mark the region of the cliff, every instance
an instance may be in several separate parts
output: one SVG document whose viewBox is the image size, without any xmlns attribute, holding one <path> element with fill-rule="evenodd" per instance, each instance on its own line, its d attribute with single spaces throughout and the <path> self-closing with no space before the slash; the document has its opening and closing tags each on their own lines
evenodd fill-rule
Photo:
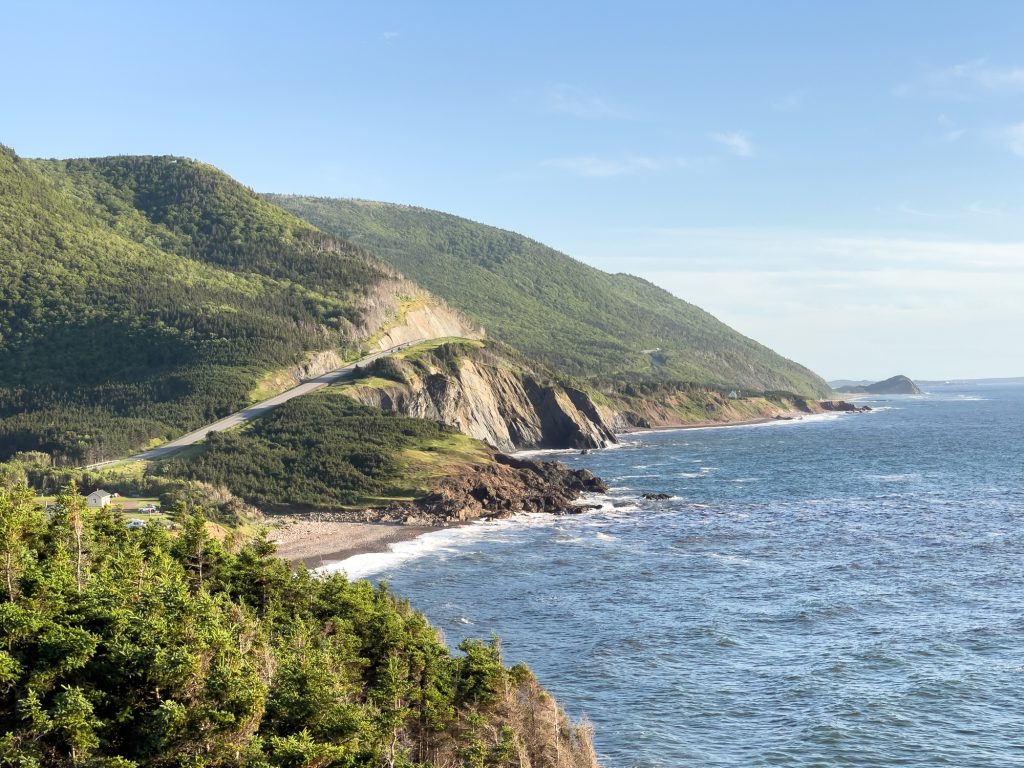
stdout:
<svg viewBox="0 0 1024 768">
<path fill-rule="evenodd" d="M 618 431 L 628 431 L 632 429 L 664 428 L 739 423 L 804 414 L 820 413 L 822 409 L 820 403 L 813 399 L 787 393 L 740 393 L 733 390 L 724 392 L 695 385 L 651 384 L 638 383 L 612 388 L 601 393 L 606 403 L 606 410 L 617 414 Z"/>
<path fill-rule="evenodd" d="M 451 339 L 443 342 L 431 342 L 378 361 L 361 372 L 361 378 L 343 388 L 346 394 L 364 404 L 411 417 L 441 421 L 502 451 L 543 448 L 600 448 L 616 442 L 613 431 L 618 427 L 614 414 L 598 405 L 586 392 L 548 381 L 512 356 L 480 341 Z"/>
<path fill-rule="evenodd" d="M 569 448 L 587 449 L 605 447 L 616 442 L 615 433 L 651 428 L 726 424 L 822 412 L 822 406 L 813 399 L 787 393 L 749 393 L 725 392 L 696 385 L 638 383 L 587 391 L 556 381 L 530 367 L 518 354 L 503 345 L 478 340 L 450 339 L 426 343 L 381 360 L 359 372 L 359 378 L 341 391 L 363 404 L 406 416 L 443 422 L 502 451 Z"/>
<path fill-rule="evenodd" d="M 363 336 L 362 349 L 369 351 L 383 350 L 412 341 L 449 337 L 477 339 L 484 337 L 483 329 L 469 321 L 439 298 L 428 293 L 414 283 L 401 278 L 378 282 L 368 294 L 364 303 L 362 332 Z"/>
</svg>

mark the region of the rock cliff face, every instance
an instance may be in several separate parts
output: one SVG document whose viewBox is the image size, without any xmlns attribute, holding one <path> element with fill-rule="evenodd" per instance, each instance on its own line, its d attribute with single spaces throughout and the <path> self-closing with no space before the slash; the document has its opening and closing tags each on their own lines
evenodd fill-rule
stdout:
<svg viewBox="0 0 1024 768">
<path fill-rule="evenodd" d="M 483 330 L 473 327 L 459 315 L 440 301 L 426 301 L 420 306 L 409 309 L 403 313 L 397 323 L 383 332 L 376 341 L 376 349 L 383 350 L 411 341 L 449 337 L 482 338 Z"/>
<path fill-rule="evenodd" d="M 804 397 L 779 393 L 738 395 L 692 386 L 678 386 L 668 384 L 637 391 L 629 388 L 612 391 L 606 395 L 625 427 L 616 427 L 618 431 L 653 428 L 665 428 L 740 423 L 817 413 L 823 410 L 816 401 Z"/>
<path fill-rule="evenodd" d="M 406 358 L 396 357 L 380 361 L 363 372 L 364 378 L 347 387 L 345 392 L 362 403 L 407 416 L 441 421 L 502 451 L 542 448 L 599 448 L 616 442 L 608 410 L 600 408 L 585 392 L 546 382 L 531 370 L 511 361 L 489 347 L 466 342 L 442 345 L 428 352 Z"/>
<path fill-rule="evenodd" d="M 503 518 L 522 512 L 543 512 L 557 514 L 573 511 L 573 501 L 584 493 L 605 493 L 608 485 L 587 470 L 571 470 L 557 462 L 542 462 L 496 454 L 492 463 L 467 467 L 464 473 L 455 474 L 439 479 L 430 493 L 412 503 L 396 505 L 382 514 L 397 514 L 402 521 L 409 524 L 441 524 L 487 518 Z"/>
<path fill-rule="evenodd" d="M 483 338 L 484 331 L 470 322 L 440 299 L 426 292 L 415 284 L 400 278 L 377 284 L 370 295 L 366 297 L 360 331 L 364 338 L 368 338 L 366 345 L 370 351 L 383 350 L 411 341 L 446 337 Z"/>
</svg>

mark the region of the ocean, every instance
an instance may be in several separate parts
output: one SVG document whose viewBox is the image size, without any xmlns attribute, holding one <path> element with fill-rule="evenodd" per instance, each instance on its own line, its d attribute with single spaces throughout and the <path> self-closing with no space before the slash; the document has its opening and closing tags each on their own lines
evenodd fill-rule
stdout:
<svg viewBox="0 0 1024 768">
<path fill-rule="evenodd" d="M 465 636 L 501 636 L 506 662 L 525 661 L 575 718 L 585 714 L 596 728 L 595 744 L 605 768 L 744 766 L 1024 766 L 1024 385 L 937 386 L 925 396 L 870 397 L 871 414 L 828 415 L 752 426 L 653 432 L 625 436 L 620 447 L 584 455 L 564 451 L 552 456 L 574 467 L 586 467 L 609 481 L 610 493 L 589 499 L 601 509 L 573 516 L 527 516 L 440 532 L 398 545 L 395 552 L 346 562 L 350 575 L 385 580 L 439 626 L 453 647 Z M 643 492 L 671 493 L 668 501 L 644 501 Z"/>
</svg>

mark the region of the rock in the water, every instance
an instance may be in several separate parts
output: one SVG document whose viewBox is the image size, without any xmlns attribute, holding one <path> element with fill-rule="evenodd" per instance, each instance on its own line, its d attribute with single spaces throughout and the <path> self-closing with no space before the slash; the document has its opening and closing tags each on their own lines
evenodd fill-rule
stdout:
<svg viewBox="0 0 1024 768">
<path fill-rule="evenodd" d="M 868 412 L 872 410 L 869 406 L 858 406 L 850 402 L 838 400 L 832 401 L 820 401 L 819 404 L 824 411 L 857 413 Z"/>
<path fill-rule="evenodd" d="M 673 496 L 669 494 L 663 493 L 658 493 L 646 492 L 642 494 L 643 498 L 647 500 L 665 500 L 673 498 Z"/>
</svg>

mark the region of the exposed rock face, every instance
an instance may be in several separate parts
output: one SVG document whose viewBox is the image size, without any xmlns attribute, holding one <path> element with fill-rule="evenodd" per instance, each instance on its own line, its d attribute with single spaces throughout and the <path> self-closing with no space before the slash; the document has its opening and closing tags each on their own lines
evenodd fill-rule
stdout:
<svg viewBox="0 0 1024 768">
<path fill-rule="evenodd" d="M 311 354 L 305 361 L 290 368 L 289 373 L 294 380 L 296 384 L 306 380 L 318 377 L 330 371 L 336 370 L 345 364 L 339 355 L 332 350 Z"/>
<path fill-rule="evenodd" d="M 908 377 L 902 375 L 898 375 L 885 380 L 867 385 L 839 387 L 836 391 L 851 394 L 881 394 L 885 395 L 896 394 L 909 394 L 914 395 L 922 393 L 918 386 Z"/>
<path fill-rule="evenodd" d="M 608 488 L 606 484 L 586 470 L 571 470 L 558 462 L 542 462 L 497 454 L 496 463 L 474 467 L 465 474 L 443 478 L 435 491 L 417 502 L 419 513 L 433 520 L 471 520 L 483 517 L 506 517 L 519 512 L 538 512 L 559 513 L 567 511 L 575 499 L 585 492 L 605 492 Z"/>
<path fill-rule="evenodd" d="M 308 513 L 320 521 L 404 523 L 410 525 L 444 525 L 481 519 L 499 519 L 523 512 L 559 514 L 574 514 L 599 507 L 595 505 L 574 505 L 575 501 L 584 493 L 605 493 L 608 489 L 607 484 L 587 470 L 572 470 L 559 462 L 546 462 L 509 456 L 495 452 L 489 462 L 463 465 L 459 470 L 433 480 L 425 496 L 410 502 L 395 502 L 386 507 L 357 510 L 320 510 Z"/>
<path fill-rule="evenodd" d="M 542 512 L 559 514 L 571 511 L 572 504 L 583 492 L 607 492 L 607 485 L 587 470 L 571 470 L 558 462 L 544 462 L 496 454 L 494 463 L 470 466 L 462 473 L 437 480 L 433 492 L 411 504 L 395 505 L 384 513 L 398 516 L 406 522 L 435 524 L 468 521 L 483 518 L 501 518 L 522 512 Z"/>
<path fill-rule="evenodd" d="M 382 350 L 416 340 L 450 337 L 482 338 L 483 330 L 472 326 L 457 313 L 439 300 L 432 300 L 422 306 L 409 310 L 402 315 L 398 323 L 384 332 L 377 342 L 376 349 Z"/>
<path fill-rule="evenodd" d="M 391 360 L 367 371 L 373 377 L 372 385 L 359 383 L 347 388 L 347 394 L 365 404 L 417 418 L 433 419 L 450 425 L 503 451 L 542 448 L 599 448 L 616 442 L 612 426 L 605 419 L 601 409 L 583 392 L 544 382 L 530 371 L 516 365 L 489 349 L 460 349 L 441 347 L 436 352 L 419 357 L 414 364 L 405 361 Z"/>
<path fill-rule="evenodd" d="M 868 412 L 872 410 L 869 406 L 858 406 L 852 403 L 846 401 L 836 400 L 831 401 L 820 401 L 820 405 L 823 411 L 840 412 L 852 412 L 857 413 L 864 412 Z"/>
<path fill-rule="evenodd" d="M 616 431 L 668 427 L 710 425 L 746 422 L 820 412 L 817 402 L 804 397 L 780 393 L 752 395 L 735 398 L 726 393 L 699 387 L 666 383 L 640 391 L 620 390 L 610 393 L 609 398 L 621 415 L 618 419 L 624 426 L 616 426 Z"/>
<path fill-rule="evenodd" d="M 470 322 L 440 299 L 426 292 L 419 286 L 405 279 L 396 273 L 391 280 L 383 280 L 376 284 L 365 298 L 362 308 L 361 321 L 350 329 L 349 336 L 354 341 L 371 339 L 369 346 L 374 350 L 384 350 L 412 340 L 446 337 L 482 338 L 485 331 Z"/>
</svg>

